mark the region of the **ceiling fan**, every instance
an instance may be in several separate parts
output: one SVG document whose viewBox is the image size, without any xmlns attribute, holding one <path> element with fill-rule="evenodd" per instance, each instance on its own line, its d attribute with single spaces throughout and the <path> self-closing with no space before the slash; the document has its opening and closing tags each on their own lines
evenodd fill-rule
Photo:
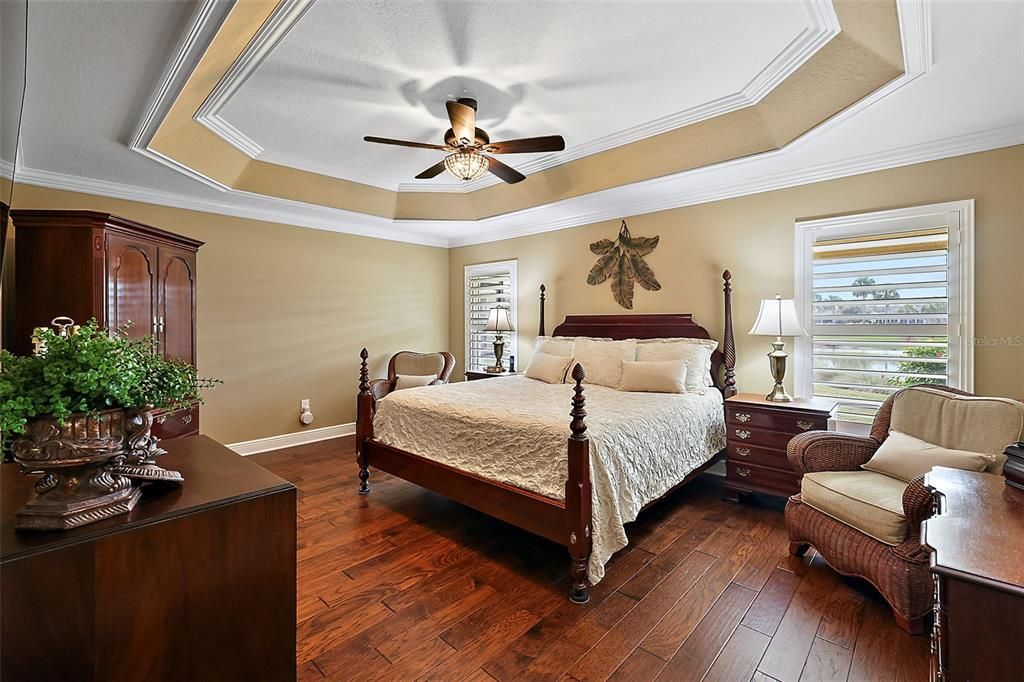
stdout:
<svg viewBox="0 0 1024 682">
<path fill-rule="evenodd" d="M 525 179 L 523 174 L 488 154 L 529 153 L 560 151 L 565 149 L 564 139 L 558 135 L 524 138 L 492 143 L 486 132 L 476 126 L 477 101 L 470 98 L 462 98 L 445 103 L 452 127 L 444 133 L 444 145 L 440 145 L 369 136 L 363 138 L 367 142 L 444 151 L 449 153 L 443 160 L 417 175 L 415 179 L 431 179 L 446 170 L 452 175 L 464 181 L 475 180 L 488 171 L 512 185 Z"/>
</svg>

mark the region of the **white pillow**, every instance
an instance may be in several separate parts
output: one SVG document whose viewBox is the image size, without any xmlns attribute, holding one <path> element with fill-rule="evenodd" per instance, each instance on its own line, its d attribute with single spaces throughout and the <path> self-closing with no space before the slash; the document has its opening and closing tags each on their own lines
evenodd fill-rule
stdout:
<svg viewBox="0 0 1024 682">
<path fill-rule="evenodd" d="M 543 381 L 550 384 L 559 384 L 564 382 L 566 371 L 572 359 L 571 357 L 555 355 L 541 352 L 535 352 L 525 372 L 526 377 Z"/>
<path fill-rule="evenodd" d="M 582 364 L 586 375 L 584 382 L 606 386 L 614 388 L 619 385 L 622 374 L 622 361 L 635 361 L 636 349 L 636 340 L 632 339 L 619 341 L 601 340 L 577 337 L 574 344 L 573 352 L 574 364 Z"/>
<path fill-rule="evenodd" d="M 404 375 L 396 374 L 395 390 L 399 390 L 418 387 L 427 386 L 438 378 L 436 374 L 428 375 Z"/>
<path fill-rule="evenodd" d="M 538 336 L 536 338 L 534 352 L 563 357 L 571 357 L 574 343 L 575 337 L 560 337 Z"/>
<path fill-rule="evenodd" d="M 862 465 L 863 469 L 883 474 L 909 482 L 918 476 L 928 472 L 934 466 L 941 466 L 970 471 L 981 472 L 994 462 L 996 455 L 944 448 L 891 429 L 888 436 L 868 462 Z"/>
<path fill-rule="evenodd" d="M 677 339 L 653 339 L 637 341 L 636 360 L 644 362 L 674 360 L 684 360 L 687 366 L 686 381 L 686 390 L 693 392 L 703 392 L 705 388 L 713 386 L 711 375 L 711 356 L 718 345 L 717 341 L 706 339 L 679 338 Z"/>
<path fill-rule="evenodd" d="M 622 375 L 618 390 L 632 392 L 686 393 L 685 380 L 687 369 L 685 361 L 681 360 L 645 362 L 637 361 L 622 361 Z"/>
</svg>

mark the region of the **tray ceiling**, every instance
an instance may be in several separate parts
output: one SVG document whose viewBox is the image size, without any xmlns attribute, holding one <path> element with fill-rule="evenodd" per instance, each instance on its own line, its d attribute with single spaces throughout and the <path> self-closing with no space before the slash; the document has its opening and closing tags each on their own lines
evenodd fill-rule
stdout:
<svg viewBox="0 0 1024 682">
<path fill-rule="evenodd" d="M 720 101 L 743 92 L 753 83 L 795 67 L 835 33 L 826 23 L 831 7 L 810 2 L 764 3 L 653 2 L 469 2 L 453 3 L 320 1 L 312 4 L 215 113 L 249 143 L 259 159 L 393 190 L 463 190 L 465 184 L 445 174 L 432 181 L 414 181 L 414 175 L 440 159 L 441 152 L 376 147 L 361 141 L 365 133 L 438 143 L 448 124 L 443 102 L 465 95 L 480 101 L 479 124 L 496 140 L 560 132 L 568 140 L 565 154 L 548 155 L 547 166 L 675 128 L 693 118 L 728 106 Z M 506 161 L 525 170 L 537 167 L 540 155 L 514 155 Z M 473 188 L 496 183 L 492 175 Z"/>
</svg>

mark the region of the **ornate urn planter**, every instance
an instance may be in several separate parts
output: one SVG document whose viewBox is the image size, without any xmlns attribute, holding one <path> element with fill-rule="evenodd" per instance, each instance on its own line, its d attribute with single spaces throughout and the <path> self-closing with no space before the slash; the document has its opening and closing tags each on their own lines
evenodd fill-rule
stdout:
<svg viewBox="0 0 1024 682">
<path fill-rule="evenodd" d="M 149 412 L 114 409 L 100 412 L 71 414 L 63 423 L 52 417 L 34 418 L 27 423 L 25 433 L 10 444 L 12 455 L 26 474 L 42 474 L 34 486 L 35 496 L 16 513 L 16 527 L 20 529 L 55 530 L 73 528 L 131 511 L 142 495 L 141 484 L 146 481 L 163 480 L 182 481 L 181 474 L 157 467 L 153 460 L 164 452 L 149 432 L 153 421 Z"/>
</svg>

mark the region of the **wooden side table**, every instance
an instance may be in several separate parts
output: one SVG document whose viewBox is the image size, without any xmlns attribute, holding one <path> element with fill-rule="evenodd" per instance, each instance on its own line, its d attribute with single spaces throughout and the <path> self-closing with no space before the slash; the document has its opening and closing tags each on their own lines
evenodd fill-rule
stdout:
<svg viewBox="0 0 1024 682">
<path fill-rule="evenodd" d="M 738 501 L 740 494 L 758 492 L 788 497 L 800 491 L 800 476 L 790 467 L 786 454 L 787 444 L 793 436 L 807 431 L 828 429 L 828 421 L 837 405 L 835 401 L 798 398 L 786 403 L 768 401 L 760 394 L 740 393 L 725 400 L 725 417 L 727 433 L 727 474 L 724 486 L 727 499 Z"/>
<path fill-rule="evenodd" d="M 186 481 L 179 487 L 148 486 L 132 512 L 67 531 L 14 531 L 14 512 L 28 499 L 34 479 L 20 474 L 16 464 L 2 464 L 0 510 L 0 621 L 0 680 L 294 680 L 296 675 L 296 491 L 294 485 L 205 436 L 189 436 L 165 442 L 168 453 L 159 464 L 182 472 Z"/>
<path fill-rule="evenodd" d="M 513 372 L 507 371 L 499 373 L 493 373 L 480 370 L 469 370 L 465 372 L 465 377 L 467 381 L 470 381 L 500 377 L 516 376 L 517 372 Z"/>
</svg>

